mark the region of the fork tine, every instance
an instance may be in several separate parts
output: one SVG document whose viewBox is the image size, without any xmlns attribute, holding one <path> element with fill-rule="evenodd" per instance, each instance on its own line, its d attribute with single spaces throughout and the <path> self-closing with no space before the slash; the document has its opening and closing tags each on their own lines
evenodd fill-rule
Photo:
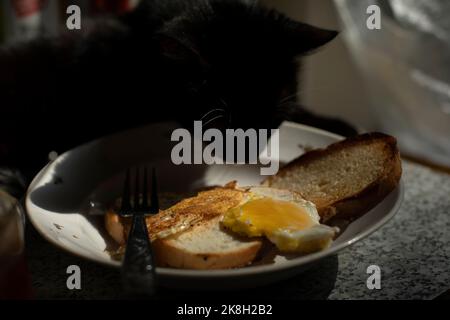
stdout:
<svg viewBox="0 0 450 320">
<path fill-rule="evenodd" d="M 148 197 L 148 176 L 147 167 L 144 167 L 143 183 L 142 200 L 142 209 L 146 214 L 149 210 Z"/>
<path fill-rule="evenodd" d="M 126 172 L 125 179 L 123 187 L 123 191 L 121 205 L 120 213 L 123 214 L 127 214 L 130 212 L 131 208 L 130 197 L 131 199 L 130 190 L 130 169 L 128 168 Z"/>
<path fill-rule="evenodd" d="M 140 195 L 139 180 L 140 182 L 139 175 L 139 167 L 136 167 L 135 183 L 134 196 L 134 207 L 133 207 L 135 211 L 140 209 L 140 204 L 139 206 L 140 200 Z"/>
<path fill-rule="evenodd" d="M 140 168 L 136 166 L 135 173 L 134 200 L 134 204 L 128 214 L 132 216 L 131 223 L 131 227 L 128 236 L 122 267 L 122 277 L 125 290 L 139 298 L 145 297 L 150 294 L 153 294 L 156 289 L 155 266 L 146 221 L 145 211 L 143 209 L 147 195 L 142 195 L 143 199 L 141 206 L 140 201 L 141 196 L 140 191 L 141 182 L 140 175 Z M 147 188 L 146 183 L 147 171 L 144 167 L 144 179 L 143 188 L 145 193 Z M 127 170 L 127 180 L 129 181 L 130 174 Z"/>
<path fill-rule="evenodd" d="M 159 211 L 159 202 L 158 198 L 157 183 L 156 170 L 153 166 L 152 171 L 152 179 L 151 184 L 152 182 L 151 194 L 151 198 L 150 213 L 158 213 Z"/>
</svg>

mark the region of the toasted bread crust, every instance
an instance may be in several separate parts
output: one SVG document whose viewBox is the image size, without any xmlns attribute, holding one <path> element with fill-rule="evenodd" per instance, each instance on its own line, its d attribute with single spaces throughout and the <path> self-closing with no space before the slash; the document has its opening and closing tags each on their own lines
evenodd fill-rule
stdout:
<svg viewBox="0 0 450 320">
<path fill-rule="evenodd" d="M 158 265 L 176 268 L 205 270 L 208 269 L 224 269 L 240 267 L 248 265 L 254 260 L 262 245 L 261 239 L 242 238 L 235 234 L 229 232 L 220 226 L 221 215 L 210 220 L 204 220 L 198 223 L 189 229 L 165 238 L 157 239 L 152 242 L 153 251 Z M 214 241 L 216 239 L 220 239 L 226 241 L 233 239 L 233 245 L 225 248 L 219 246 L 207 244 Z M 198 238 L 204 244 L 199 247 L 192 247 L 187 243 L 192 237 L 197 239 L 193 241 L 199 246 Z"/>
<path fill-rule="evenodd" d="M 192 253 L 177 246 L 176 243 L 168 239 L 157 239 L 152 245 L 156 260 L 163 266 L 178 268 L 203 270 L 210 269 L 225 269 L 241 267 L 248 265 L 254 260 L 262 245 L 262 241 L 258 240 L 252 241 L 248 246 L 228 252 L 221 253 L 217 252 L 213 253 Z"/>
<path fill-rule="evenodd" d="M 372 208 L 381 201 L 398 185 L 402 172 L 400 155 L 397 147 L 397 143 L 394 137 L 378 132 L 373 132 L 360 135 L 335 143 L 323 149 L 318 149 L 310 151 L 292 161 L 280 170 L 276 176 L 268 177 L 263 183 L 263 185 L 271 186 L 274 180 L 284 176 L 289 172 L 301 166 L 305 166 L 314 161 L 323 157 L 334 153 L 346 148 L 354 146 L 371 144 L 377 141 L 383 142 L 384 147 L 384 152 L 388 155 L 384 170 L 379 179 L 378 179 L 357 193 L 324 206 L 317 205 L 318 212 L 321 218 L 321 222 L 326 222 L 335 216 L 341 218 L 352 221 L 357 218 Z"/>
<path fill-rule="evenodd" d="M 237 188 L 234 182 L 225 186 L 201 192 L 195 197 L 187 198 L 166 210 L 162 211 L 157 215 L 148 217 L 146 219 L 156 263 L 161 266 L 190 269 L 221 269 L 239 267 L 247 265 L 253 261 L 262 245 L 261 239 L 240 239 L 236 236 L 236 242 L 233 247 L 226 250 L 216 249 L 202 251 L 193 250 L 176 240 L 178 236 L 185 233 L 200 234 L 204 230 L 218 230 L 214 235 L 219 237 L 226 232 L 219 229 L 220 217 L 226 210 L 239 204 L 242 200 L 246 191 Z M 114 208 L 107 211 L 105 218 L 105 228 L 114 240 L 121 246 L 125 245 L 130 227 L 130 218 L 124 218 L 119 216 Z M 166 230 L 185 222 L 189 222 L 181 231 L 166 233 L 168 236 L 154 236 L 157 231 L 160 235 Z M 204 241 L 208 242 L 207 236 Z"/>
<path fill-rule="evenodd" d="M 335 203 L 333 206 L 336 212 L 335 214 L 341 218 L 349 220 L 353 220 L 364 214 L 366 212 L 374 207 L 386 197 L 390 192 L 396 188 L 400 180 L 402 172 L 401 161 L 399 153 L 395 145 L 395 149 L 391 149 L 391 156 L 386 165 L 383 174 L 380 179 L 379 179 L 367 187 L 351 197 L 347 198 Z M 330 219 L 324 214 L 324 222 Z"/>
<path fill-rule="evenodd" d="M 199 192 L 197 196 L 184 199 L 166 210 L 162 210 L 156 215 L 146 217 L 146 223 L 148 230 L 151 230 L 150 236 L 152 241 L 158 238 L 162 238 L 174 233 L 178 233 L 181 229 L 186 230 L 197 223 L 206 222 L 225 213 L 231 207 L 235 206 L 241 202 L 245 194 L 244 190 L 236 188 L 235 182 L 231 182 L 223 187 L 218 187 L 205 191 Z M 118 207 L 113 207 L 107 211 L 105 219 L 105 227 L 117 243 L 124 244 L 131 226 L 131 217 L 120 217 L 117 215 Z"/>
<path fill-rule="evenodd" d="M 178 243 L 172 236 L 168 238 L 152 240 L 152 248 L 156 263 L 160 266 L 189 269 L 223 269 L 247 266 L 254 260 L 262 245 L 262 241 L 258 239 L 254 239 L 250 241 L 243 241 L 242 245 L 232 250 L 224 251 L 195 253 L 188 250 Z M 119 216 L 115 213 L 111 211 L 105 215 L 105 227 L 113 238 L 121 245 L 125 245 L 124 234 L 124 226 L 121 221 Z M 216 223 L 219 224 L 219 217 L 203 223 L 210 224 Z M 195 227 L 192 232 L 196 232 Z"/>
<path fill-rule="evenodd" d="M 378 132 L 371 132 L 352 137 L 346 139 L 332 144 L 324 148 L 314 149 L 307 152 L 298 157 L 287 164 L 282 168 L 278 172 L 275 176 L 270 176 L 263 181 L 263 185 L 269 185 L 276 178 L 282 177 L 292 170 L 299 166 L 303 166 L 322 157 L 351 146 L 360 145 L 367 145 L 372 143 L 377 140 L 384 142 L 388 148 L 389 152 L 393 155 L 398 154 L 397 143 L 396 139 L 394 137 Z"/>
</svg>

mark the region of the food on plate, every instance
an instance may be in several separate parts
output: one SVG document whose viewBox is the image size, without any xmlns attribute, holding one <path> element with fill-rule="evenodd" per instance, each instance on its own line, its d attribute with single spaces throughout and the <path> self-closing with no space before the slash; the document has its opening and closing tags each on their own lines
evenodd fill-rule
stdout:
<svg viewBox="0 0 450 320">
<path fill-rule="evenodd" d="M 401 175 L 401 164 L 395 138 L 379 133 L 371 133 L 362 135 L 333 144 L 326 148 L 310 151 L 288 164 L 276 175 L 265 180 L 262 186 L 254 187 L 238 187 L 235 181 L 224 186 L 201 192 L 196 196 L 185 199 L 153 216 L 145 218 L 156 260 L 159 265 L 177 268 L 198 269 L 219 269 L 241 267 L 251 264 L 263 251 L 263 244 L 271 243 L 281 253 L 305 254 L 322 250 L 330 246 L 337 233 L 337 228 L 329 226 L 335 217 L 350 221 L 358 217 L 383 200 L 385 196 L 397 186 Z M 114 209 L 106 213 L 105 225 L 110 235 L 123 247 L 130 228 L 130 218 L 119 217 Z"/>
<path fill-rule="evenodd" d="M 230 208 L 240 203 L 244 196 L 244 191 L 236 188 L 236 183 L 232 182 L 222 187 L 216 188 L 207 191 L 199 192 L 197 196 L 187 198 L 165 210 L 160 211 L 157 215 L 146 217 L 147 228 L 152 231 L 149 233 L 152 241 L 159 238 L 164 238 L 169 236 L 186 230 L 195 225 L 223 214 Z M 120 206 L 120 202 L 115 205 L 106 213 L 105 226 L 109 233 L 118 244 L 124 244 L 127 237 L 131 222 L 131 218 L 120 217 L 115 213 Z"/>
<path fill-rule="evenodd" d="M 187 231 L 157 240 L 152 244 L 156 260 L 159 265 L 177 268 L 196 269 L 222 269 L 240 267 L 250 264 L 256 257 L 262 245 L 261 239 L 254 239 L 242 237 L 227 231 L 222 228 L 220 224 L 220 217 L 216 217 L 209 220 L 203 220 L 203 222 L 195 225 Z"/>
<path fill-rule="evenodd" d="M 261 246 L 262 241 L 240 237 L 224 230 L 220 225 L 220 218 L 227 210 L 239 204 L 248 195 L 246 190 L 236 188 L 236 183 L 231 183 L 225 186 L 206 191 L 200 192 L 197 196 L 185 199 L 171 207 L 165 210 L 160 211 L 157 215 L 146 218 L 147 226 L 150 231 L 153 250 L 158 265 L 180 268 L 199 269 L 214 269 L 238 267 L 246 265 L 254 259 Z M 106 213 L 105 225 L 109 233 L 119 244 L 124 245 L 130 226 L 130 218 L 120 218 L 113 209 Z"/>
<path fill-rule="evenodd" d="M 351 220 L 363 214 L 380 202 L 398 185 L 402 171 L 400 157 L 395 138 L 381 133 L 367 133 L 335 143 L 324 149 L 313 150 L 292 161 L 280 170 L 277 175 L 268 178 L 263 184 L 272 187 L 292 190 L 298 192 L 306 199 L 313 202 L 316 206 L 322 222 L 326 222 L 334 217 Z"/>
<path fill-rule="evenodd" d="M 292 191 L 263 187 L 254 187 L 249 189 L 247 197 L 238 205 L 228 210 L 222 218 L 222 225 L 236 233 L 242 235 L 249 237 L 265 237 L 273 243 L 281 252 L 300 253 L 309 253 L 321 250 L 328 247 L 331 243 L 337 231 L 336 229 L 319 223 L 320 218 L 316 208 L 313 203 L 302 198 L 300 194 Z"/>
</svg>

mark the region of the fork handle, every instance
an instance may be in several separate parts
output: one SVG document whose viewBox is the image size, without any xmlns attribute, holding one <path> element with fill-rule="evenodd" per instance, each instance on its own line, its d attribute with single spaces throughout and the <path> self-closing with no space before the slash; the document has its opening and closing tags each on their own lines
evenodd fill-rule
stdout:
<svg viewBox="0 0 450 320">
<path fill-rule="evenodd" d="M 124 288 L 130 295 L 141 297 L 150 296 L 154 294 L 156 289 L 155 265 L 153 259 L 153 257 L 144 215 L 142 214 L 134 214 L 133 217 L 131 229 L 128 238 L 122 269 L 122 277 Z"/>
</svg>

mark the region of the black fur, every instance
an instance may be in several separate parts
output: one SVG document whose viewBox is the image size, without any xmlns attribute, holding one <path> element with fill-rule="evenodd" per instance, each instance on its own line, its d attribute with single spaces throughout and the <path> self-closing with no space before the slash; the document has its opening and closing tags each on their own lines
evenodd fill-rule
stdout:
<svg viewBox="0 0 450 320">
<path fill-rule="evenodd" d="M 313 51 L 333 39 L 337 33 L 293 21 L 275 11 L 237 1 L 197 0 L 143 1 L 135 11 L 120 17 L 111 17 L 83 23 L 81 32 L 68 32 L 56 39 L 40 39 L 23 45 L 0 49 L 0 94 L 2 98 L 0 140 L 0 164 L 19 166 L 29 177 L 45 164 L 49 150 L 61 152 L 90 139 L 127 128 L 162 120 L 177 120 L 188 126 L 206 114 L 205 122 L 218 113 L 207 113 L 213 109 L 221 109 L 216 125 L 245 128 L 274 128 L 285 118 L 299 121 L 316 118 L 296 105 L 298 58 Z M 352 129 L 342 123 L 323 120 L 319 125 L 335 125 L 343 133 L 352 133 Z"/>
</svg>

